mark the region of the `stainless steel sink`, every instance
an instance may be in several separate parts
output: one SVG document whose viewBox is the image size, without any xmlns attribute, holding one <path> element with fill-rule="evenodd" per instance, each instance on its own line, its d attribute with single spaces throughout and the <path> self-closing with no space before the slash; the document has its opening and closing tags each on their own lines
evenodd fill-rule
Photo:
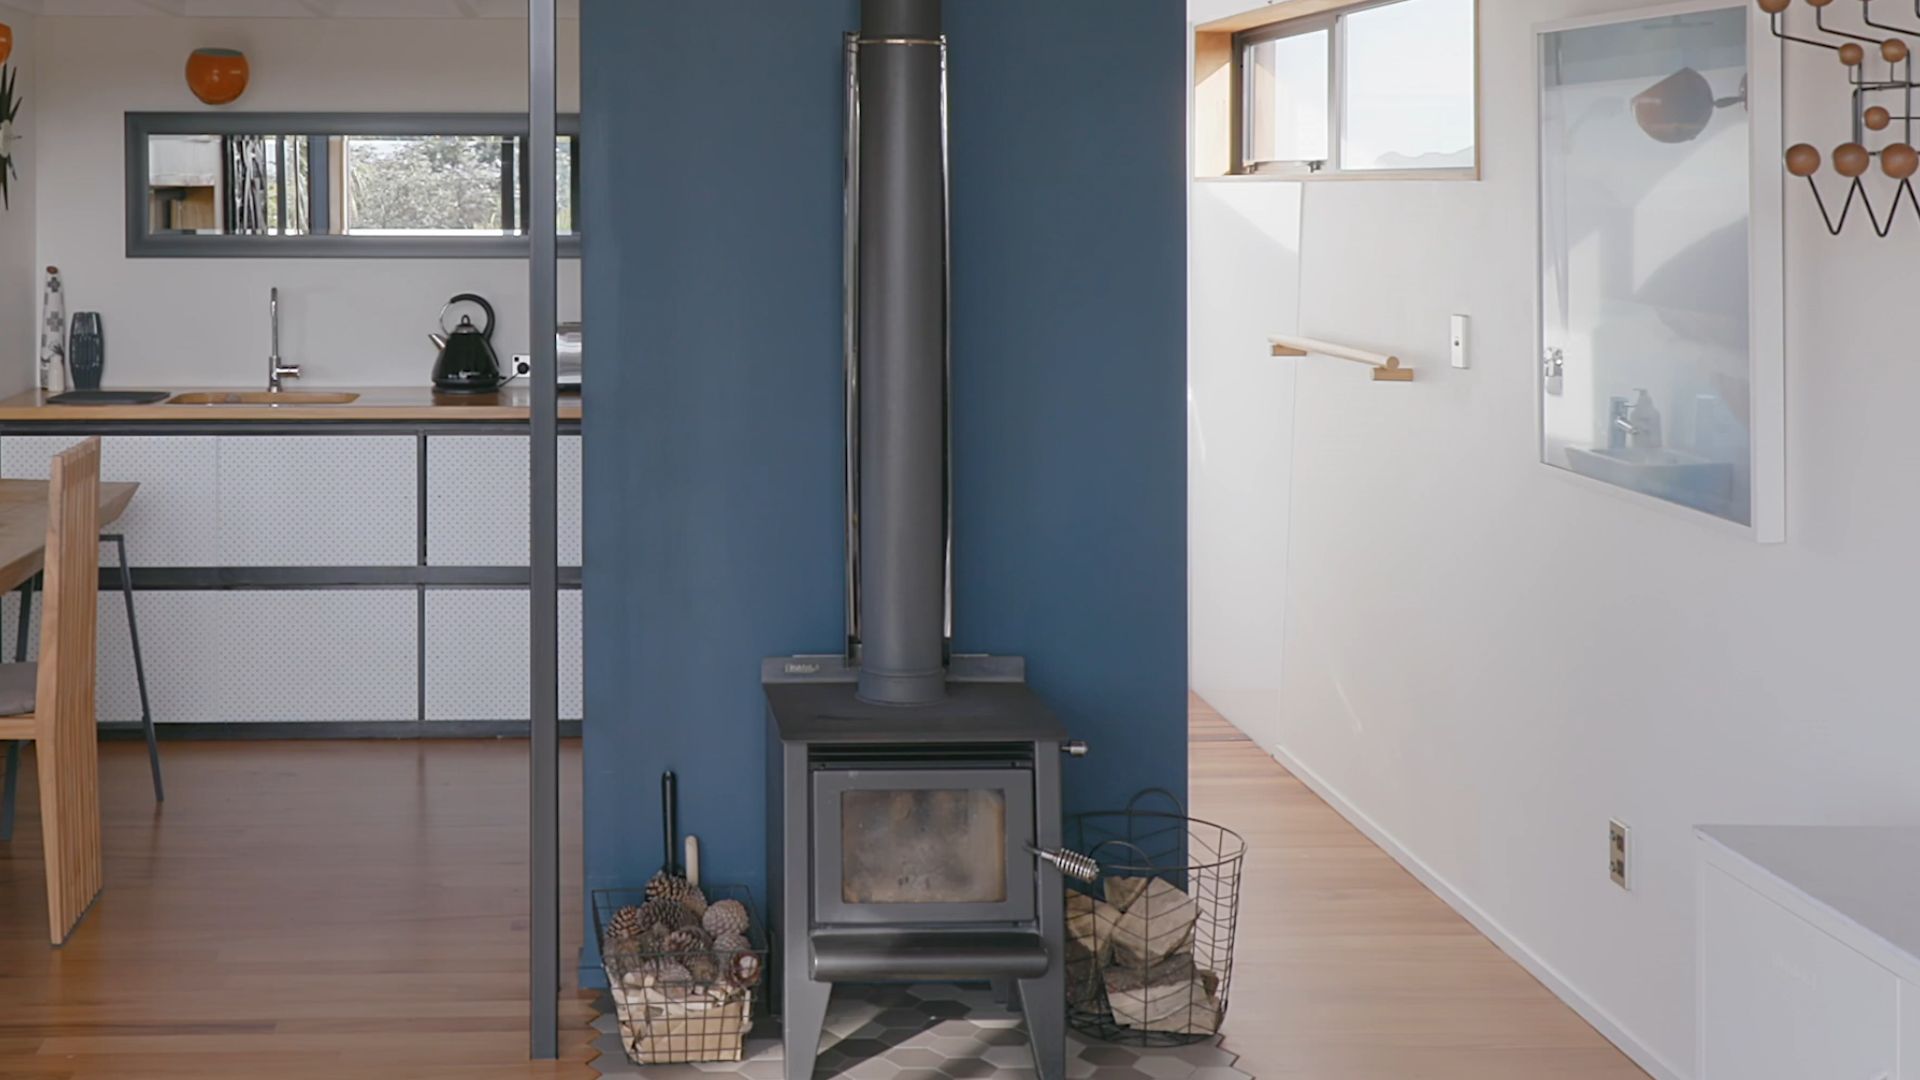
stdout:
<svg viewBox="0 0 1920 1080">
<path fill-rule="evenodd" d="M 220 406 L 300 406 L 343 405 L 358 400 L 360 394 L 349 392 L 288 391 L 274 392 L 207 391 L 177 394 L 167 400 L 166 404 L 175 405 Z"/>
</svg>

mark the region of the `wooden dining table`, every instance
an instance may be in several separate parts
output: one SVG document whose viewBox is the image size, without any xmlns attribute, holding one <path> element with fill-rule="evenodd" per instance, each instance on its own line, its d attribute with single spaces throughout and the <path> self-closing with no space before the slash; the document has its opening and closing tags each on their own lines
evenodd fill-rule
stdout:
<svg viewBox="0 0 1920 1080">
<path fill-rule="evenodd" d="M 42 480 L 0 479 L 0 595 L 22 585 L 43 569 L 48 525 L 48 483 Z M 103 529 L 125 512 L 140 485 L 134 482 L 101 482 L 100 488 L 99 526 Z"/>
</svg>

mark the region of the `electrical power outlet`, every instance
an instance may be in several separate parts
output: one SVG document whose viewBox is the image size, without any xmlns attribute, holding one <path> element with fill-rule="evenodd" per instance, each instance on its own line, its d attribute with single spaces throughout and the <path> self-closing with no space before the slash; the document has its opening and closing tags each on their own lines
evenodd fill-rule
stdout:
<svg viewBox="0 0 1920 1080">
<path fill-rule="evenodd" d="M 1623 889 L 1630 889 L 1629 874 L 1629 842 L 1630 830 L 1628 826 L 1617 820 L 1610 820 L 1609 825 L 1609 872 L 1612 882 Z"/>
</svg>

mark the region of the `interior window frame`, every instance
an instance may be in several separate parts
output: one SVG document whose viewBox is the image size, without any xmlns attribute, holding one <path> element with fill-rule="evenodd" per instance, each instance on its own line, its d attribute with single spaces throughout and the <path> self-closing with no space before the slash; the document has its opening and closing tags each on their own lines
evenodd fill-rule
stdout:
<svg viewBox="0 0 1920 1080">
<path fill-rule="evenodd" d="M 1348 169 L 1341 160 L 1345 131 L 1346 109 L 1344 79 L 1347 62 L 1346 17 L 1359 12 L 1394 6 L 1408 0 L 1361 0 L 1326 11 L 1282 20 L 1234 32 L 1231 39 L 1230 146 L 1229 175 L 1304 180 L 1479 179 L 1482 141 L 1481 118 L 1483 92 L 1480 59 L 1480 0 L 1470 0 L 1473 11 L 1473 88 L 1472 103 L 1474 126 L 1473 165 L 1391 169 Z M 1328 32 L 1328 158 L 1322 162 L 1280 161 L 1251 161 L 1247 159 L 1250 85 L 1245 57 L 1249 46 L 1323 30 Z"/>
<path fill-rule="evenodd" d="M 1338 12 L 1292 19 L 1234 34 L 1232 49 L 1234 71 L 1233 114 L 1234 171 L 1251 175 L 1280 175 L 1294 177 L 1320 174 L 1338 168 L 1340 103 L 1338 96 L 1341 57 L 1339 45 Z M 1323 32 L 1327 33 L 1328 157 L 1323 160 L 1248 160 L 1247 149 L 1251 142 L 1249 125 L 1252 119 L 1249 103 L 1254 87 L 1248 78 L 1247 53 L 1253 46 Z"/>
<path fill-rule="evenodd" d="M 528 137 L 531 129 L 525 113 L 129 112 L 125 114 L 125 234 L 127 258 L 529 258 L 531 246 L 527 235 L 411 236 L 324 233 L 292 235 L 199 235 L 151 233 L 149 218 L 150 137 L 158 135 L 279 136 L 295 133 L 308 137 L 312 160 L 309 178 L 310 222 L 323 228 L 337 210 L 336 187 L 345 164 L 339 151 L 345 137 L 472 136 Z M 580 125 L 578 114 L 561 114 L 556 132 L 568 140 L 572 162 L 571 196 L 578 229 Z M 579 258 L 582 239 L 577 231 L 557 237 L 560 257 Z M 524 156 L 520 157 L 520 192 L 528 191 Z"/>
</svg>

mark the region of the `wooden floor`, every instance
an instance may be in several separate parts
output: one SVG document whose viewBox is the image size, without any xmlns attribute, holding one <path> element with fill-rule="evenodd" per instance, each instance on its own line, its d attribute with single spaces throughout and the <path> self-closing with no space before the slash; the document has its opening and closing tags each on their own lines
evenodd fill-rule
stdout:
<svg viewBox="0 0 1920 1080">
<path fill-rule="evenodd" d="M 65 949 L 48 948 L 31 767 L 14 840 L 0 846 L 0 1079 L 248 1078 L 252 1080 L 591 1078 L 589 1008 L 576 992 L 563 998 L 563 1062 L 528 1064 L 526 743 L 490 742 L 169 743 L 163 746 L 169 802 L 155 810 L 143 744 L 116 741 L 101 745 L 106 890 Z M 570 980 L 580 934 L 579 753 L 574 743 L 563 750 L 567 952 L 561 968 Z"/>
<path fill-rule="evenodd" d="M 139 743 L 102 745 L 107 890 L 66 949 L 48 949 L 31 773 L 14 842 L 0 846 L 0 1080 L 247 1077 L 251 1080 L 590 1078 L 586 1000 L 566 996 L 562 1063 L 526 1062 L 526 746 L 514 742 L 167 743 L 169 804 L 155 811 Z M 1191 720 L 1194 813 L 1238 829 L 1250 843 L 1227 1037 L 1250 1073 L 1265 1080 L 1645 1080 L 1620 1053 L 1278 765 L 1196 699 Z M 567 975 L 580 937 L 578 746 L 565 748 Z"/>
<path fill-rule="evenodd" d="M 1242 1054 L 1242 1068 L 1262 1080 L 1644 1080 L 1645 1074 L 1555 997 L 1199 698 L 1193 698 L 1190 719 L 1192 813 L 1235 829 L 1249 842 L 1226 1044 Z"/>
</svg>

